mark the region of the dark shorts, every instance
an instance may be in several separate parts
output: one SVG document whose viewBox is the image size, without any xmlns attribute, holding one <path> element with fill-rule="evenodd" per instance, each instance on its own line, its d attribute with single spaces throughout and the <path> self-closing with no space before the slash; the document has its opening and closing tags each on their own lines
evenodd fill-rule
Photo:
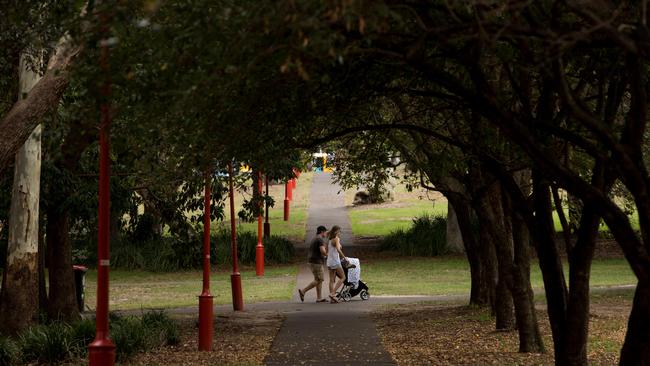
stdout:
<svg viewBox="0 0 650 366">
<path fill-rule="evenodd" d="M 320 264 L 309 263 L 311 270 L 315 280 L 320 281 L 324 281 L 324 277 L 323 266 L 324 265 Z"/>
</svg>

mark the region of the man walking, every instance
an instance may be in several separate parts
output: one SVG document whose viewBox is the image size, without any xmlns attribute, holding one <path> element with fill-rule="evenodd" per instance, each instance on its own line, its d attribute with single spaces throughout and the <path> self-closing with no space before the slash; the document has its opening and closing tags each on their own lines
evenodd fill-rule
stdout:
<svg viewBox="0 0 650 366">
<path fill-rule="evenodd" d="M 319 226 L 317 229 L 317 234 L 311 242 L 308 251 L 308 257 L 309 265 L 315 279 L 303 289 L 298 289 L 300 299 L 304 302 L 305 293 L 315 287 L 317 294 L 317 302 L 327 302 L 327 300 L 322 297 L 322 284 L 324 280 L 323 266 L 327 253 L 326 240 L 325 240 L 327 229 L 323 226 Z"/>
</svg>

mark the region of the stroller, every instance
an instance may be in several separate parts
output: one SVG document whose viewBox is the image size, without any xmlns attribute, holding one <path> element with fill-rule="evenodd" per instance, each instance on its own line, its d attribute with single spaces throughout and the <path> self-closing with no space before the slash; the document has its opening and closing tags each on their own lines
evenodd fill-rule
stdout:
<svg viewBox="0 0 650 366">
<path fill-rule="evenodd" d="M 367 300 L 370 298 L 369 287 L 361 280 L 360 275 L 361 270 L 360 263 L 358 258 L 353 258 L 347 257 L 348 260 L 341 263 L 344 271 L 345 277 L 342 288 L 337 294 L 337 299 L 345 301 L 349 301 L 358 294 L 362 300 Z"/>
</svg>

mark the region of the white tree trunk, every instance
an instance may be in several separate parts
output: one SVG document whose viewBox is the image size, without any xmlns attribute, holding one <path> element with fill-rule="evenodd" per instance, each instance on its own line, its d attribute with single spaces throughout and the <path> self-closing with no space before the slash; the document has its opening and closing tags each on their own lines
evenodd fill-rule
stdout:
<svg viewBox="0 0 650 366">
<path fill-rule="evenodd" d="M 2 295 L 0 299 L 0 325 L 10 333 L 14 333 L 32 324 L 38 320 L 38 238 L 40 181 L 41 163 L 41 125 L 38 125 L 15 155 L 15 169 L 8 229 L 8 238 L 7 263 L 3 278 Z M 20 87 L 19 98 L 24 99 L 35 84 L 40 80 L 40 76 L 29 68 L 25 57 L 21 55 L 19 83 Z"/>
<path fill-rule="evenodd" d="M 455 212 L 452 205 L 448 201 L 447 227 L 447 247 L 450 252 L 455 253 L 464 253 L 464 248 L 462 236 Z"/>
</svg>

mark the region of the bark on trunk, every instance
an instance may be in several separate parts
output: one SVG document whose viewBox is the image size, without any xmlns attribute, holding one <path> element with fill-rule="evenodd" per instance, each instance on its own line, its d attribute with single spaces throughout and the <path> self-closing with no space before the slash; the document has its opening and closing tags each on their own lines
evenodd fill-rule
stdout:
<svg viewBox="0 0 650 366">
<path fill-rule="evenodd" d="M 448 200 L 447 224 L 446 237 L 447 245 L 447 249 L 452 253 L 457 253 L 455 254 L 463 253 L 464 249 L 462 234 L 460 230 L 459 224 L 455 210 L 453 205 Z"/>
<path fill-rule="evenodd" d="M 543 352 L 544 348 L 535 315 L 534 303 L 530 289 L 530 283 L 527 279 L 519 264 L 515 262 L 515 252 L 512 231 L 512 227 L 503 211 L 503 200 L 499 183 L 494 183 L 488 189 L 480 215 L 483 219 L 482 225 L 485 224 L 496 245 L 499 267 L 499 281 L 504 281 L 512 295 L 520 343 L 519 352 Z"/>
<path fill-rule="evenodd" d="M 55 208 L 48 207 L 47 212 L 47 245 L 49 269 L 49 287 L 48 314 L 51 319 L 59 319 L 67 321 L 79 318 L 79 313 L 76 302 L 74 278 L 71 259 L 72 255 L 71 245 L 68 237 L 69 221 L 69 213 Z"/>
<path fill-rule="evenodd" d="M 75 46 L 69 38 L 63 40 L 56 48 L 54 56 L 50 59 L 46 73 L 33 87 L 26 97 L 15 104 L 0 120 L 0 175 L 9 166 L 11 161 L 18 150 L 24 143 L 47 113 L 58 106 L 59 101 L 69 82 L 69 66 L 81 50 L 81 46 Z"/>
<path fill-rule="evenodd" d="M 631 365 L 644 366 L 650 365 L 650 310 L 650 283 L 644 282 L 638 282 L 636 289 L 632 309 L 628 323 L 628 328 L 624 344 L 621 352 L 620 365 L 625 366 Z"/>
<path fill-rule="evenodd" d="M 494 274 L 496 273 L 496 256 L 483 253 L 484 247 L 488 245 L 488 242 L 483 242 L 480 246 L 477 239 L 472 218 L 472 209 L 467 200 L 459 194 L 446 194 L 450 205 L 455 207 L 456 215 L 460 232 L 462 236 L 462 241 L 468 261 L 470 265 L 471 285 L 470 300 L 470 305 L 487 306 L 494 307 L 496 282 Z"/>
<path fill-rule="evenodd" d="M 553 337 L 555 355 L 565 355 L 566 315 L 568 293 L 560 259 L 554 237 L 554 231 L 551 210 L 550 186 L 541 172 L 533 171 L 533 200 L 535 215 L 535 220 L 533 240 L 536 248 L 545 288 L 549 318 Z"/>
<path fill-rule="evenodd" d="M 41 128 L 39 124 L 33 131 L 15 155 L 15 169 L 8 229 L 9 236 L 7 254 L 7 261 L 0 300 L 0 325 L 7 333 L 14 334 L 38 322 L 38 252 L 39 230 L 39 203 L 41 159 Z M 28 61 L 25 57 L 21 57 L 20 66 L 20 97 L 26 96 L 39 79 L 39 75 L 30 70 L 28 66 Z"/>
</svg>

